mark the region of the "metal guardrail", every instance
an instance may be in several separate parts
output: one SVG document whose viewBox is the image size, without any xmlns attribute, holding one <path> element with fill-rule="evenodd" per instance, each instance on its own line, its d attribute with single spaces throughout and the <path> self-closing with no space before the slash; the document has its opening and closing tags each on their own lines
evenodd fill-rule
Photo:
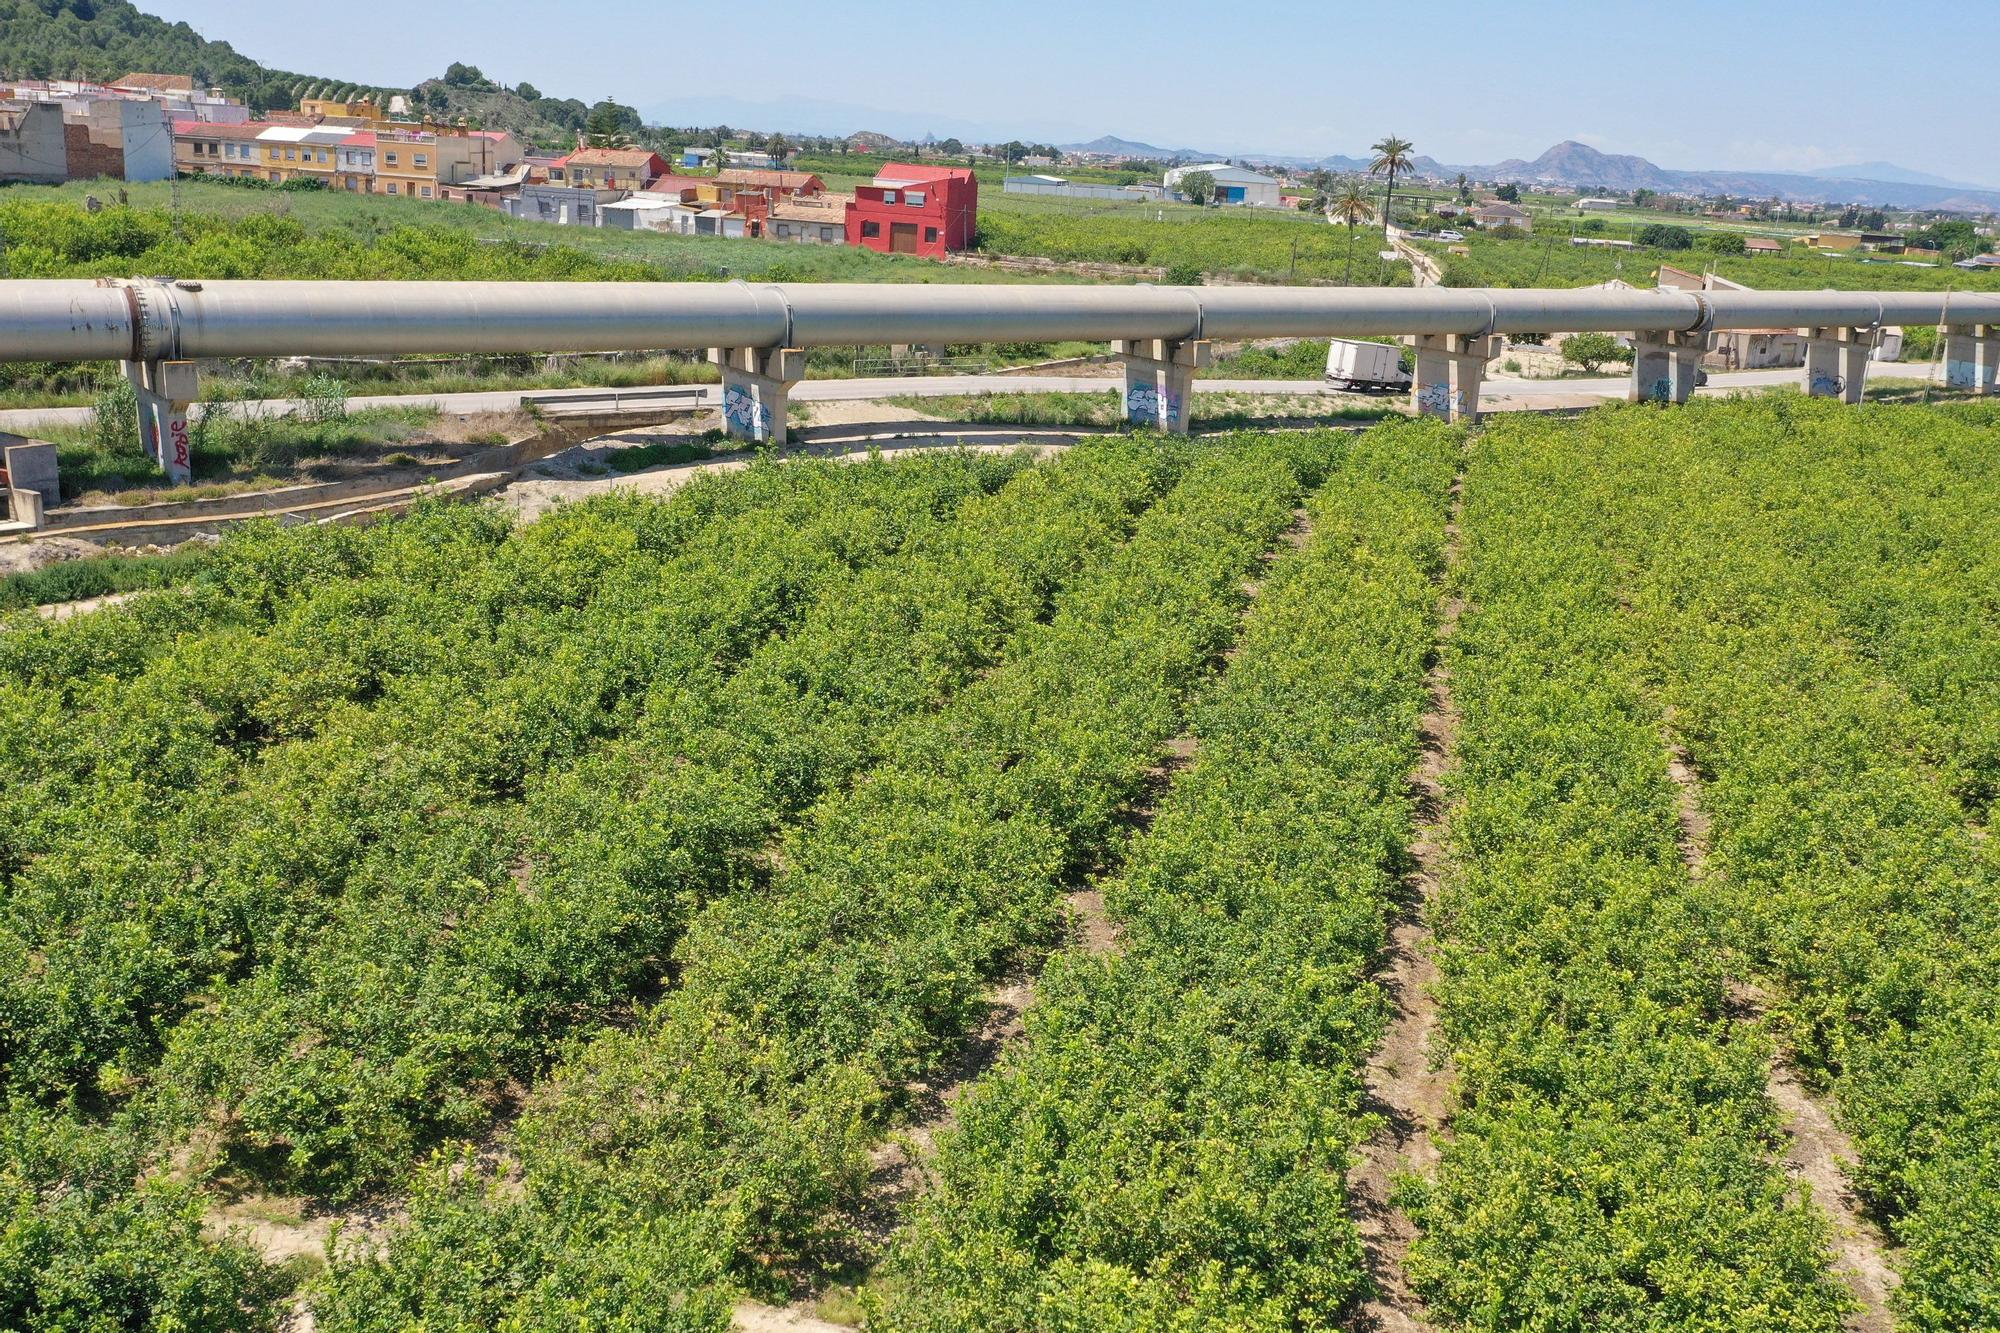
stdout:
<svg viewBox="0 0 2000 1333">
<path fill-rule="evenodd" d="M 664 413 L 699 411 L 706 407 L 706 385 L 680 385 L 582 391 L 567 391 L 522 395 L 520 404 L 550 422 L 568 419 L 605 420 L 625 416 L 657 416 Z"/>
<path fill-rule="evenodd" d="M 990 362 L 983 358 L 945 358 L 913 357 L 909 358 L 858 358 L 851 363 L 855 377 L 906 376 L 913 377 L 936 373 L 957 374 L 983 374 L 991 368 Z"/>
</svg>

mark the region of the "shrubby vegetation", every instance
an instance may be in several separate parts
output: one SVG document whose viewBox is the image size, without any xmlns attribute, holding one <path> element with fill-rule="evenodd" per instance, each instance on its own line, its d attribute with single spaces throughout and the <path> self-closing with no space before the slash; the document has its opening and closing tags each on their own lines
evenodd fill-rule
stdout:
<svg viewBox="0 0 2000 1333">
<path fill-rule="evenodd" d="M 1048 1327 L 1293 1329 L 1327 1319 L 1367 1287 L 1342 1185 L 1347 1153 L 1372 1125 L 1354 1112 L 1360 1066 L 1382 1033 L 1383 999 L 1370 974 L 1393 910 L 1411 818 L 1406 791 L 1424 700 L 1423 664 L 1433 639 L 1456 432 L 1416 423 L 1364 435 L 1311 503 L 1312 541 L 1271 569 L 1228 670 L 1193 716 L 1199 751 L 1104 892 L 1122 943 L 1109 957 L 1072 946 L 1043 971 L 1024 1046 L 960 1100 L 957 1127 L 941 1142 L 931 1186 L 889 1266 L 879 1327 L 940 1330 Z"/>
<path fill-rule="evenodd" d="M 1729 1013 L 1728 921 L 1682 863 L 1678 814 L 1658 712 L 1619 615 L 1619 558 L 1598 537 L 1599 490 L 1623 480 L 1598 441 L 1635 428 L 1673 430 L 1690 416 L 1611 408 L 1572 423 L 1499 418 L 1474 442 L 1464 522 L 1466 614 L 1448 657 L 1461 723 L 1448 881 L 1431 923 L 1437 939 L 1442 1036 L 1456 1077 L 1457 1101 L 1434 1179 L 1412 1187 L 1406 1203 L 1421 1231 L 1407 1267 L 1432 1316 L 1451 1324 L 1489 1327 L 1703 1329 L 1756 1326 L 1833 1332 L 1842 1326 L 1844 1298 L 1827 1276 L 1825 1219 L 1794 1200 L 1773 1148 L 1779 1126 L 1763 1091 L 1769 1042 Z M 1693 498 L 1677 490 L 1661 497 L 1677 508 Z"/>
<path fill-rule="evenodd" d="M 2000 548 L 1991 404 L 1949 409 L 1869 408 L 1784 400 L 1676 417 L 1622 416 L 1587 434 L 1595 466 L 1581 506 L 1631 569 L 1624 584 L 1638 650 L 1703 774 L 1702 804 L 1713 815 L 1717 873 L 1702 886 L 1736 956 L 1771 993 L 1771 1025 L 1805 1075 L 1826 1089 L 1861 1153 L 1854 1182 L 1902 1255 L 1901 1313 L 1913 1330 L 1985 1328 L 2000 1318 L 2000 1273 L 1991 1261 L 2000 1227 L 2000 1121 L 1992 1113 L 1992 1071 L 2000 1065 L 1999 864 L 1974 828 L 1989 822 L 2000 781 L 2000 650 L 1990 600 Z"/>
<path fill-rule="evenodd" d="M 1339 283 L 1347 273 L 1349 229 L 1287 213 L 1239 208 L 1193 209 L 1178 205 L 1152 206 L 1115 203 L 1080 208 L 1074 201 L 1007 196 L 993 201 L 982 200 L 978 240 L 979 249 L 996 254 L 1038 256 L 1059 260 L 1148 265 L 1179 271 L 1170 281 L 1184 281 L 1188 271 L 1271 279 L 1315 279 Z M 1353 282 L 1357 285 L 1409 285 L 1408 264 L 1381 260 L 1378 235 L 1360 227 L 1354 247 Z"/>
<path fill-rule="evenodd" d="M 911 1111 L 915 1090 L 942 1075 L 980 1020 L 993 979 L 1060 933 L 1064 883 L 1113 846 L 1119 813 L 1141 790 L 1161 745 L 1178 727 L 1189 695 L 1234 636 L 1244 576 L 1287 522 L 1300 486 L 1323 473 L 1333 441 L 1303 437 L 1269 444 L 1245 438 L 1228 454 L 1188 463 L 1181 449 L 1155 451 L 1156 464 L 1187 468 L 1176 489 L 1139 519 L 1128 543 L 1060 593 L 1047 620 L 1023 626 L 993 670 L 893 735 L 865 780 L 830 797 L 774 850 L 775 875 L 763 894 L 722 898 L 695 914 L 674 954 L 671 989 L 632 1032 L 610 1032 L 575 1052 L 518 1127 L 519 1187 L 440 1169 L 423 1192 L 417 1223 L 392 1242 L 386 1260 L 343 1263 L 320 1310 L 327 1328 L 401 1328 L 413 1323 L 569 1322 L 607 1315 L 636 1292 L 675 1291 L 659 1323 L 688 1328 L 713 1323 L 718 1291 L 781 1292 L 795 1267 L 836 1264 L 861 1241 L 871 1147 Z"/>
</svg>

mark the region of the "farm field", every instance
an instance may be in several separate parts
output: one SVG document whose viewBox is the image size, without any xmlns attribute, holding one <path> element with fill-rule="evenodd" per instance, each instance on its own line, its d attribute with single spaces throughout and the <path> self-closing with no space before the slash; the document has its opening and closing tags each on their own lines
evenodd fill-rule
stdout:
<svg viewBox="0 0 2000 1333">
<path fill-rule="evenodd" d="M 246 528 L 122 604 L 58 623 L 0 611 L 0 1192 L 0 1325 L 274 1330 L 304 1302 L 321 1330 L 727 1328 L 751 1305 L 878 1330 L 1343 1327 L 1391 1311 L 1440 1330 L 1982 1330 L 2000 1325 L 2000 857 L 1986 833 L 2000 794 L 2000 405 L 1844 405 L 1784 395 L 1447 426 L 1401 419 L 1363 430 L 1092 438 L 1062 452 L 941 450 L 882 460 L 717 463 L 666 498 L 600 497 L 516 527 L 492 509 L 436 505 L 369 528 Z"/>
<path fill-rule="evenodd" d="M 1754 288 L 1777 290 L 2000 290 L 2000 274 L 1962 270 L 1951 266 L 1917 267 L 1878 257 L 1863 258 L 1807 252 L 1769 256 L 1722 255 L 1703 250 L 1618 249 L 1572 246 L 1566 232 L 1511 238 L 1469 234 L 1463 245 L 1470 255 L 1452 255 L 1442 242 L 1417 241 L 1443 264 L 1444 285 L 1458 287 L 1580 286 L 1618 279 L 1639 287 L 1653 286 L 1658 268 L 1663 264 L 1698 273 L 1711 271 Z"/>
</svg>

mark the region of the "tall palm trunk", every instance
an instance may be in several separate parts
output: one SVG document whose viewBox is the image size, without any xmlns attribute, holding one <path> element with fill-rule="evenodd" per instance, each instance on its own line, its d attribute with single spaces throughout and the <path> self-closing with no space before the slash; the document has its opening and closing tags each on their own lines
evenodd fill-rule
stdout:
<svg viewBox="0 0 2000 1333">
<path fill-rule="evenodd" d="M 1383 236 L 1386 244 L 1390 227 L 1391 207 L 1395 177 L 1395 172 L 1392 168 L 1387 175 L 1387 182 L 1385 190 L 1385 202 L 1383 210 Z"/>
<path fill-rule="evenodd" d="M 1350 219 L 1347 228 L 1348 232 L 1346 252 L 1346 267 L 1343 285 L 1351 287 L 1352 261 L 1352 254 L 1354 245 L 1356 228 Z"/>
</svg>

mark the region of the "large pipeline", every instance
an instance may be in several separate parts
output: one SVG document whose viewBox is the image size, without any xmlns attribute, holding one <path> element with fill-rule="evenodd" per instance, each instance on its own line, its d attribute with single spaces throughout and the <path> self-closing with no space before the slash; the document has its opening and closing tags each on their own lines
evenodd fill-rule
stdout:
<svg viewBox="0 0 2000 1333">
<path fill-rule="evenodd" d="M 1626 333 L 1887 325 L 2000 324 L 2000 294 L 1893 292 L 1693 292 L 1677 290 L 1207 287 L 978 285 L 106 280 L 0 280 L 0 361 L 164 360 L 256 356 L 478 352 L 500 353 L 1164 338 L 1170 340 L 1437 334 L 1473 335 L 1595 331 Z"/>
</svg>

